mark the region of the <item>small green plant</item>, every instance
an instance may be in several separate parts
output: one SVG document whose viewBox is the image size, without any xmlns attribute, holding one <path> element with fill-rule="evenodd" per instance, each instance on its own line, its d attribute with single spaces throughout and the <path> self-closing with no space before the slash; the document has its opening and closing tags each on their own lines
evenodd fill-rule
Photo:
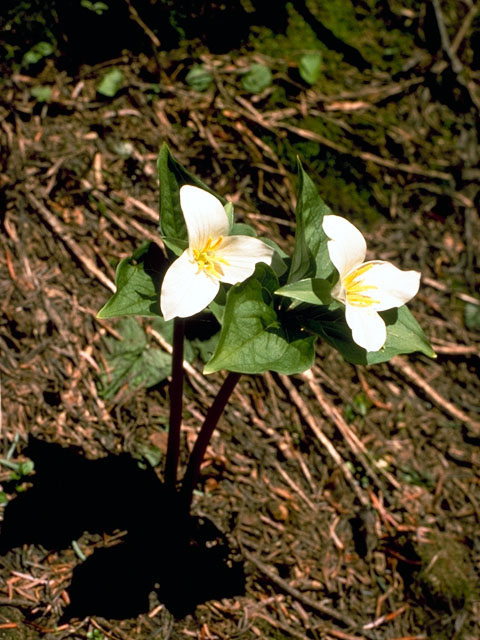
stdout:
<svg viewBox="0 0 480 640">
<path fill-rule="evenodd" d="M 29 66 L 33 65 L 37 63 L 44 58 L 49 56 L 54 53 L 54 46 L 50 42 L 44 41 L 40 41 L 24 54 L 22 62 L 22 66 Z"/>
<path fill-rule="evenodd" d="M 0 465 L 11 469 L 10 480 L 15 482 L 15 490 L 21 493 L 24 489 L 24 483 L 26 478 L 31 475 L 34 470 L 34 461 L 29 459 L 21 462 L 14 462 L 10 460 L 8 456 L 5 458 L 0 458 Z M 8 501 L 8 497 L 4 492 L 0 492 L 0 504 L 6 504 Z"/>
<path fill-rule="evenodd" d="M 52 89 L 47 86 L 37 86 L 32 88 L 30 92 L 33 97 L 39 102 L 47 102 L 51 100 L 52 94 Z"/>
<path fill-rule="evenodd" d="M 118 340 L 114 338 L 106 338 L 106 342 L 109 352 L 106 356 L 108 370 L 103 372 L 100 376 L 100 391 L 103 397 L 108 399 L 114 396 L 122 386 L 128 384 L 131 388 L 146 387 L 151 387 L 166 379 L 170 373 L 171 363 L 171 356 L 164 351 L 149 345 L 147 336 L 142 328 L 134 318 L 124 318 L 117 328 L 123 340 Z"/>
<path fill-rule="evenodd" d="M 333 214 L 321 198 L 313 182 L 299 162 L 295 244 L 290 257 L 268 239 L 257 238 L 255 230 L 248 225 L 235 223 L 233 207 L 179 164 L 164 144 L 159 154 L 158 167 L 160 186 L 160 234 L 169 251 L 167 270 L 153 269 L 148 262 L 149 248 L 147 244 L 119 263 L 116 276 L 117 291 L 98 313 L 101 318 L 135 314 L 162 319 L 164 329 L 173 321 L 172 379 L 170 389 L 170 413 L 165 476 L 166 488 L 176 494 L 183 398 L 183 372 L 185 319 L 202 312 L 214 316 L 219 328 L 203 370 L 207 374 L 227 369 L 228 374 L 204 421 L 189 459 L 178 498 L 188 512 L 206 448 L 224 408 L 242 373 L 256 374 L 273 371 L 289 375 L 308 370 L 314 361 L 316 339 L 323 339 L 339 351 L 346 360 L 358 364 L 372 364 L 386 361 L 398 354 L 419 351 L 430 357 L 435 356 L 422 330 L 405 305 L 418 292 L 420 275 L 417 271 L 403 271 L 383 260 L 366 260 L 366 242 L 360 231 L 349 220 Z M 125 369 L 133 382 L 145 381 L 145 372 L 151 368 L 141 360 L 145 357 L 146 339 L 142 329 L 129 324 L 131 333 L 110 357 L 120 359 L 120 374 L 112 383 L 115 390 L 125 379 Z M 356 413 L 365 415 L 368 405 L 360 393 L 352 405 Z"/>
<path fill-rule="evenodd" d="M 467 328 L 473 331 L 480 331 L 480 308 L 478 305 L 471 303 L 466 303 L 464 313 L 465 324 Z"/>
<path fill-rule="evenodd" d="M 300 75 L 304 81 L 311 85 L 314 85 L 320 77 L 322 66 L 322 57 L 319 52 L 305 54 L 301 57 L 299 65 L 299 71 Z"/>
<path fill-rule="evenodd" d="M 97 14 L 97 15 L 101 15 L 109 9 L 108 5 L 103 2 L 98 1 L 96 2 L 92 2 L 89 0 L 81 0 L 81 6 Z"/>
<path fill-rule="evenodd" d="M 202 92 L 208 89 L 212 82 L 213 77 L 209 70 L 203 65 L 194 65 L 189 71 L 186 76 L 185 80 L 188 85 L 197 91 Z"/>
<path fill-rule="evenodd" d="M 106 97 L 114 97 L 118 92 L 121 88 L 123 83 L 123 73 L 118 69 L 114 68 L 109 70 L 101 79 L 97 87 L 97 92 L 102 95 Z"/>
<path fill-rule="evenodd" d="M 250 93 L 255 94 L 261 93 L 265 89 L 269 87 L 272 83 L 272 74 L 270 70 L 267 66 L 258 63 L 252 65 L 248 71 L 242 76 L 242 86 L 244 90 Z"/>
</svg>

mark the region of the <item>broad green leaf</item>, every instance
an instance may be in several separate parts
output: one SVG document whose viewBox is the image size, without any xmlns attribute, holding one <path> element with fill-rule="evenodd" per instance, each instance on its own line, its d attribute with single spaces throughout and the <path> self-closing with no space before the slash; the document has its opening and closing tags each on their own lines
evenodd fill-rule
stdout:
<svg viewBox="0 0 480 640">
<path fill-rule="evenodd" d="M 288 271 L 288 267 L 286 261 L 290 264 L 290 259 L 288 255 L 279 245 L 269 238 L 261 237 L 259 239 L 269 246 L 274 249 L 275 253 L 273 255 L 272 260 L 271 267 L 277 277 L 280 278 Z"/>
<path fill-rule="evenodd" d="M 278 280 L 273 271 L 265 264 L 259 262 L 253 276 L 244 282 L 233 287 L 228 291 L 222 329 L 217 347 L 212 358 L 205 367 L 204 372 L 208 374 L 221 369 L 252 374 L 271 370 L 286 374 L 298 373 L 307 369 L 313 364 L 315 336 L 307 336 L 298 329 L 296 322 L 281 321 L 274 307 L 274 292 L 278 285 Z"/>
<path fill-rule="evenodd" d="M 113 68 L 106 73 L 102 78 L 99 83 L 97 87 L 97 91 L 98 93 L 107 97 L 114 97 L 121 87 L 123 83 L 123 74 L 120 69 Z"/>
<path fill-rule="evenodd" d="M 387 324 L 387 339 L 383 348 L 375 352 L 368 352 L 353 342 L 351 331 L 346 323 L 343 307 L 335 309 L 325 307 L 305 308 L 298 315 L 298 321 L 308 330 L 313 332 L 337 349 L 346 360 L 352 363 L 365 365 L 378 363 L 390 360 L 395 355 L 412 353 L 417 351 L 434 358 L 436 356 L 421 328 L 406 306 L 380 313 Z"/>
<path fill-rule="evenodd" d="M 320 53 L 317 52 L 305 54 L 301 57 L 299 65 L 299 71 L 300 75 L 304 81 L 311 85 L 315 84 L 320 77 L 322 65 L 322 57 Z"/>
<path fill-rule="evenodd" d="M 188 247 L 188 241 L 179 239 L 166 237 L 164 236 L 162 239 L 164 243 L 176 256 L 180 256 Z"/>
<path fill-rule="evenodd" d="M 196 186 L 205 190 L 215 196 L 225 205 L 226 201 L 208 187 L 200 180 L 187 171 L 181 164 L 177 162 L 171 153 L 167 145 L 164 142 L 159 153 L 157 165 L 160 185 L 160 216 L 159 227 L 162 235 L 173 240 L 181 240 L 188 241 L 187 231 L 180 205 L 179 192 L 180 187 L 186 184 Z"/>
<path fill-rule="evenodd" d="M 318 191 L 313 182 L 303 169 L 298 159 L 298 169 L 299 183 L 296 213 L 295 247 L 288 279 L 288 283 L 314 276 L 318 278 L 325 279 L 335 270 L 330 260 L 327 245 L 328 240 L 323 230 L 322 223 L 324 216 L 333 213 L 320 197 Z"/>
<path fill-rule="evenodd" d="M 118 324 L 118 329 L 123 339 L 107 338 L 105 341 L 110 350 L 106 357 L 108 369 L 100 374 L 100 393 L 107 399 L 113 397 L 122 385 L 129 384 L 132 388 L 145 387 L 151 387 L 167 378 L 171 370 L 171 355 L 157 348 L 149 347 L 147 343 L 147 338 L 143 330 L 134 318 L 126 318 Z"/>
<path fill-rule="evenodd" d="M 234 223 L 231 228 L 230 235 L 244 235 L 246 236 L 257 237 L 255 229 L 249 225 L 245 223 Z"/>
<path fill-rule="evenodd" d="M 97 315 L 100 318 L 108 318 L 118 316 L 136 315 L 145 316 L 161 316 L 159 305 L 159 293 L 162 276 L 165 269 L 165 260 L 157 246 L 151 243 L 142 246 L 131 257 L 123 259 L 117 267 L 116 276 L 116 285 L 117 289 L 115 293 L 100 310 Z"/>
<path fill-rule="evenodd" d="M 223 323 L 223 319 L 225 310 L 226 302 L 226 291 L 224 285 L 220 284 L 220 288 L 218 293 L 214 300 L 208 305 L 208 309 L 212 312 L 216 319 L 221 326 Z"/>
<path fill-rule="evenodd" d="M 261 92 L 272 84 L 272 75 L 270 69 L 264 65 L 256 63 L 252 65 L 247 73 L 242 78 L 242 85 L 244 89 L 250 93 L 256 94 Z"/>
<path fill-rule="evenodd" d="M 276 290 L 276 294 L 311 304 L 316 305 L 329 305 L 332 301 L 331 294 L 331 283 L 327 280 L 316 278 L 310 278 L 290 283 Z"/>
<path fill-rule="evenodd" d="M 212 75 L 204 65 L 194 65 L 187 74 L 185 79 L 187 84 L 191 87 L 197 91 L 201 92 L 206 90 L 210 85 L 213 79 Z"/>
</svg>

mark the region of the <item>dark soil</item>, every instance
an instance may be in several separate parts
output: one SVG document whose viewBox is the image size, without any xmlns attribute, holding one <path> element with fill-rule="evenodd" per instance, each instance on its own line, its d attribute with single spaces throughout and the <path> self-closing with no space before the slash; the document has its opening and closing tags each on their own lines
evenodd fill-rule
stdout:
<svg viewBox="0 0 480 640">
<path fill-rule="evenodd" d="M 234 52 L 214 53 L 193 39 L 167 52 L 124 52 L 117 59 L 69 68 L 61 57 L 42 60 L 34 70 L 6 66 L 0 92 L 1 187 L 0 318 L 1 445 L 0 475 L 5 509 L 0 538 L 0 638 L 276 639 L 477 640 L 480 636 L 480 442 L 479 163 L 478 18 L 468 5 L 432 3 L 432 12 L 384 2 L 385 37 L 411 37 L 411 47 L 394 63 L 377 61 L 370 50 L 315 14 L 315 3 L 297 3 L 297 16 L 309 19 L 315 37 L 330 42 L 324 78 L 311 88 L 301 80 L 295 56 L 264 54 L 249 41 Z M 190 171 L 235 203 L 237 216 L 286 248 L 292 247 L 295 193 L 294 160 L 298 153 L 330 205 L 365 230 L 371 255 L 422 271 L 423 285 L 410 307 L 438 354 L 436 361 L 417 354 L 367 369 L 350 365 L 326 344 L 319 344 L 316 364 L 308 374 L 290 379 L 272 374 L 242 377 L 209 448 L 189 521 L 179 521 L 161 486 L 169 396 L 167 382 L 138 390 L 124 383 L 110 399 L 101 395 L 100 373 L 105 370 L 106 336 L 118 337 L 118 323 L 95 318 L 112 291 L 116 264 L 146 240 L 159 244 L 156 157 L 163 140 Z M 203 378 L 199 361 L 187 373 L 183 434 L 183 451 L 191 450 L 203 415 L 223 380 L 223 373 Z M 272 70 L 274 83 L 260 94 L 247 94 L 238 79 L 252 62 L 266 63 Z M 123 87 L 110 99 L 95 92 L 100 76 L 112 66 L 123 71 Z M 193 62 L 203 62 L 214 78 L 202 93 L 184 83 Z M 158 346 L 158 334 L 141 319 L 152 345 Z M 31 89 L 49 87 L 46 102 Z M 25 467 L 11 466 L 33 459 L 34 472 Z"/>
</svg>

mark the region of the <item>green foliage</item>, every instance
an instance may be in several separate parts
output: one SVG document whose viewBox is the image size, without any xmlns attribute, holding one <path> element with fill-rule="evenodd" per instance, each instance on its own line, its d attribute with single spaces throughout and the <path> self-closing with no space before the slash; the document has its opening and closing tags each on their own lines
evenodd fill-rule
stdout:
<svg viewBox="0 0 480 640">
<path fill-rule="evenodd" d="M 480 331 L 480 306 L 472 303 L 468 303 L 465 305 L 464 316 L 465 324 L 467 328 L 473 331 Z"/>
<path fill-rule="evenodd" d="M 356 364 L 371 364 L 386 361 L 398 354 L 418 351 L 432 357 L 436 357 L 421 328 L 405 306 L 380 313 L 387 326 L 386 344 L 378 352 L 368 352 L 353 342 L 351 331 L 346 323 L 344 306 L 331 297 L 332 286 L 338 275 L 329 257 L 328 242 L 322 226 L 324 216 L 332 213 L 320 196 L 313 182 L 298 161 L 299 182 L 296 215 L 295 243 L 292 260 L 269 239 L 265 239 L 276 251 L 271 267 L 263 263 L 257 264 L 253 277 L 233 286 L 221 284 L 218 294 L 208 307 L 221 325 L 220 333 L 215 333 L 207 344 L 186 343 L 185 354 L 188 359 L 199 355 L 206 364 L 204 371 L 210 373 L 220 369 L 248 373 L 259 373 L 269 370 L 290 374 L 306 370 L 313 362 L 315 341 L 319 336 L 339 351 L 346 360 Z M 169 263 L 152 254 L 153 244 L 142 247 L 118 265 L 116 277 L 117 291 L 97 315 L 103 318 L 124 315 L 155 316 L 157 328 L 167 340 L 171 340 L 172 323 L 162 320 L 159 308 L 159 299 L 162 275 Z M 159 153 L 158 168 L 160 181 L 161 227 L 167 246 L 177 255 L 187 247 L 187 235 L 179 198 L 180 187 L 184 184 L 192 184 L 215 194 L 173 158 L 165 144 Z M 136 384 L 150 384 L 139 373 L 138 366 L 147 372 L 151 350 L 145 353 L 145 340 L 140 339 L 138 350 L 128 349 L 113 353 L 112 369 L 117 371 L 105 393 L 114 394 L 128 374 Z M 255 230 L 251 226 L 233 222 L 233 207 L 227 203 L 226 212 L 231 223 L 231 233 L 255 236 Z"/>
<path fill-rule="evenodd" d="M 123 74 L 121 70 L 114 68 L 106 72 L 101 79 L 97 87 L 97 92 L 102 95 L 106 97 L 114 97 L 118 92 L 121 88 L 123 83 Z"/>
<path fill-rule="evenodd" d="M 410 353 L 418 351 L 430 357 L 436 356 L 422 330 L 406 306 L 380 313 L 387 326 L 387 340 L 381 350 L 374 352 L 368 352 L 353 342 L 350 330 L 346 322 L 343 307 L 337 303 L 333 305 L 314 307 L 305 305 L 297 314 L 300 322 L 304 327 L 322 338 L 332 346 L 337 349 L 346 360 L 354 364 L 375 364 L 389 360 L 396 355 Z"/>
<path fill-rule="evenodd" d="M 212 83 L 213 77 L 212 75 L 204 65 L 194 65 L 189 71 L 185 79 L 186 83 L 191 87 L 197 91 L 201 92 L 206 90 L 210 85 Z"/>
<path fill-rule="evenodd" d="M 189 184 L 201 188 L 214 195 L 225 205 L 227 202 L 201 181 L 190 173 L 179 163 L 174 158 L 165 142 L 160 151 L 157 164 L 160 187 L 160 220 L 159 227 L 163 236 L 174 241 L 187 241 L 188 239 L 185 223 L 180 205 L 179 190 L 182 185 Z"/>
<path fill-rule="evenodd" d="M 37 86 L 32 88 L 30 91 L 31 95 L 39 102 L 47 102 L 51 99 L 52 91 L 51 87 L 47 86 Z"/>
<path fill-rule="evenodd" d="M 314 276 L 318 278 L 327 278 L 333 272 L 333 266 L 330 260 L 327 248 L 327 238 L 322 227 L 323 217 L 331 213 L 331 211 L 319 196 L 318 191 L 310 178 L 304 171 L 300 161 L 298 161 L 298 169 L 299 181 L 296 216 L 295 246 L 289 275 L 288 282 L 295 282 L 304 278 Z"/>
<path fill-rule="evenodd" d="M 81 6 L 97 14 L 97 15 L 101 15 L 109 9 L 108 5 L 103 2 L 98 1 L 96 2 L 92 2 L 89 0 L 81 0 Z"/>
<path fill-rule="evenodd" d="M 323 59 L 321 54 L 317 52 L 305 54 L 300 58 L 299 67 L 299 71 L 300 75 L 304 81 L 311 85 L 314 85 L 320 77 Z"/>
<path fill-rule="evenodd" d="M 270 70 L 267 66 L 257 63 L 252 65 L 247 73 L 241 78 L 242 86 L 247 92 L 255 94 L 260 93 L 272 84 L 272 74 Z"/>
<path fill-rule="evenodd" d="M 54 51 L 54 46 L 50 42 L 44 41 L 40 41 L 24 54 L 22 62 L 22 66 L 28 66 L 33 65 L 37 63 L 43 58 L 50 56 Z"/>
<path fill-rule="evenodd" d="M 17 492 L 21 492 L 25 490 L 25 485 L 23 484 L 25 480 L 34 470 L 34 461 L 29 459 L 21 462 L 14 462 L 7 458 L 0 458 L 0 465 L 11 469 L 10 480 L 15 482 L 15 489 Z M 8 502 L 8 497 L 4 492 L 0 492 L 0 504 L 4 504 Z"/>
<path fill-rule="evenodd" d="M 216 350 L 212 358 L 205 367 L 204 372 L 209 373 L 222 369 L 246 373 L 259 373 L 270 370 L 286 374 L 298 373 L 310 367 L 313 363 L 315 337 L 304 335 L 295 323 L 289 323 L 287 318 L 282 318 L 274 304 L 274 292 L 278 287 L 278 280 L 273 271 L 266 264 L 258 263 L 253 276 L 244 282 L 232 287 L 228 293 L 223 318 L 223 324 Z"/>
<path fill-rule="evenodd" d="M 320 304 L 327 305 L 333 303 L 331 296 L 331 284 L 328 280 L 316 278 L 308 278 L 287 284 L 277 289 L 276 294 L 294 299 L 303 302 L 316 305 Z"/>
<path fill-rule="evenodd" d="M 161 316 L 159 305 L 159 290 L 160 274 L 149 262 L 149 250 L 151 245 L 147 243 L 141 247 L 129 258 L 125 258 L 118 264 L 116 272 L 116 292 L 100 310 L 97 314 L 99 318 L 109 318 L 119 316 L 137 315 L 142 316 Z"/>
<path fill-rule="evenodd" d="M 118 324 L 118 330 L 122 337 L 122 341 L 109 337 L 105 339 L 109 353 L 106 357 L 108 369 L 100 374 L 100 392 L 102 396 L 108 399 L 114 396 L 123 385 L 127 384 L 134 388 L 154 386 L 168 377 L 171 369 L 171 356 L 163 350 L 149 346 L 146 334 L 134 318 L 125 318 Z"/>
</svg>

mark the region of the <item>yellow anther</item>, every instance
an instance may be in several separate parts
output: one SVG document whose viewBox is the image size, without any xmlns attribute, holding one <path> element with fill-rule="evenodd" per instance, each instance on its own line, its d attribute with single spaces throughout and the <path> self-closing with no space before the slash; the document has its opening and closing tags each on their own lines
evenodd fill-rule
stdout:
<svg viewBox="0 0 480 640">
<path fill-rule="evenodd" d="M 198 273 L 204 271 L 209 276 L 218 279 L 225 274 L 224 273 L 221 265 L 229 265 L 228 261 L 216 254 L 216 250 L 221 244 L 223 239 L 222 235 L 214 242 L 210 236 L 202 249 L 193 249 L 193 256 L 198 266 Z"/>
<path fill-rule="evenodd" d="M 367 291 L 376 290 L 379 288 L 374 285 L 365 284 L 364 279 L 361 277 L 375 265 L 372 264 L 364 264 L 346 276 L 343 280 L 343 284 L 345 291 L 346 298 L 349 304 L 359 307 L 367 307 L 375 304 L 379 304 L 379 300 L 375 300 L 366 293 Z"/>
</svg>

